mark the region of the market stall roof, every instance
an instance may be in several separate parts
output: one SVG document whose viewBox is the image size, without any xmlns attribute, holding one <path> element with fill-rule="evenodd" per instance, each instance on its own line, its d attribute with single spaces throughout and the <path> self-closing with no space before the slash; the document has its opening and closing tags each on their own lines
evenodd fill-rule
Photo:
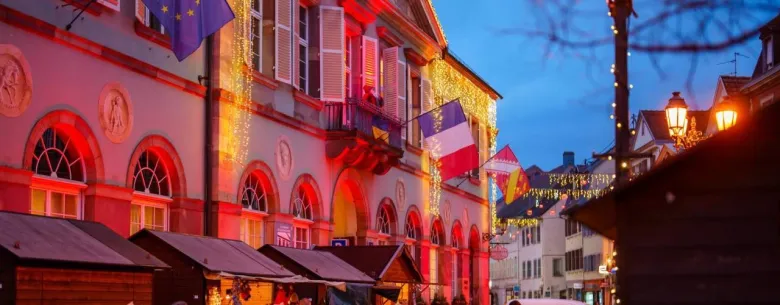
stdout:
<svg viewBox="0 0 780 305">
<path fill-rule="evenodd" d="M 71 263 L 93 265 L 153 268 L 169 268 L 166 264 L 139 247 L 125 239 L 101 223 L 48 217 L 0 211 L 0 248 L 8 252 L 13 256 L 24 262 L 48 262 Z"/>
<path fill-rule="evenodd" d="M 730 129 L 716 134 L 709 138 L 654 167 L 650 171 L 635 178 L 624 185 L 615 187 L 614 191 L 580 205 L 573 206 L 565 211 L 566 214 L 604 236 L 615 240 L 617 233 L 616 227 L 617 221 L 616 198 L 629 205 L 637 189 L 654 185 L 667 185 L 672 196 L 675 188 L 684 188 L 689 192 L 706 192 L 706 189 L 694 190 L 694 186 L 702 189 L 703 185 L 710 188 L 741 190 L 753 189 L 758 190 L 776 187 L 774 178 L 777 174 L 774 168 L 780 153 L 780 145 L 777 132 L 780 128 L 780 103 L 775 103 L 764 108 Z M 704 168 L 709 172 L 701 172 Z"/>
<path fill-rule="evenodd" d="M 413 282 L 422 283 L 424 278 L 414 262 L 412 257 L 404 245 L 384 245 L 380 246 L 357 246 L 335 247 L 316 247 L 315 250 L 324 251 L 331 253 L 368 275 L 377 280 L 396 282 Z"/>
<path fill-rule="evenodd" d="M 267 244 L 258 250 L 261 253 L 280 264 L 294 271 L 296 269 L 302 269 L 321 280 L 349 282 L 354 283 L 375 283 L 376 281 L 351 265 L 329 252 L 324 251 L 290 248 Z"/>
<path fill-rule="evenodd" d="M 272 260 L 264 256 L 242 241 L 179 233 L 155 231 L 144 229 L 130 237 L 130 241 L 137 242 L 147 238 L 153 238 L 160 241 L 175 250 L 188 257 L 194 262 L 210 272 L 225 272 L 233 274 L 272 277 L 289 277 L 295 275 Z"/>
</svg>

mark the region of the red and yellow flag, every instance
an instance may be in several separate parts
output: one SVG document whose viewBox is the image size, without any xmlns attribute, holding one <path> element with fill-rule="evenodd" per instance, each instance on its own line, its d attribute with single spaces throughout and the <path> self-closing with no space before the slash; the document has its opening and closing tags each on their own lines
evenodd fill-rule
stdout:
<svg viewBox="0 0 780 305">
<path fill-rule="evenodd" d="M 495 177 L 496 183 L 501 191 L 504 195 L 506 205 L 510 203 L 530 190 L 530 186 L 528 178 L 525 172 L 511 148 L 507 145 L 493 156 L 486 166 L 486 171 Z"/>
</svg>

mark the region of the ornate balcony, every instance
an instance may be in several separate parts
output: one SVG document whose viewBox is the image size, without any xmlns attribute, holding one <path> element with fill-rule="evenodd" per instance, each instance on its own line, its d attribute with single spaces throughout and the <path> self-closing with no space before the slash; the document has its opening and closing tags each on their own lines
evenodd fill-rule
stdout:
<svg viewBox="0 0 780 305">
<path fill-rule="evenodd" d="M 401 122 L 396 118 L 383 112 L 379 107 L 358 99 L 347 99 L 345 103 L 337 102 L 326 103 L 325 107 L 326 121 L 326 156 L 331 159 L 338 159 L 355 168 L 369 170 L 378 175 L 383 175 L 388 172 L 391 167 L 398 164 L 399 160 L 403 155 L 401 132 L 402 134 Z M 387 124 L 388 134 L 376 139 L 373 132 L 375 119 L 383 119 Z"/>
</svg>

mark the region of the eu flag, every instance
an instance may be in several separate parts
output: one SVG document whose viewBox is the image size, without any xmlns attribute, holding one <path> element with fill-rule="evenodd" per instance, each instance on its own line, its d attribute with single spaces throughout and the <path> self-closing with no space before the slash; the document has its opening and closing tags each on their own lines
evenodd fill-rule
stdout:
<svg viewBox="0 0 780 305">
<path fill-rule="evenodd" d="M 172 48 L 178 60 L 182 61 L 191 54 L 198 49 L 203 39 L 212 34 L 234 18 L 234 14 L 226 0 L 143 0 L 150 12 L 159 20 L 166 30 L 170 33 Z"/>
</svg>

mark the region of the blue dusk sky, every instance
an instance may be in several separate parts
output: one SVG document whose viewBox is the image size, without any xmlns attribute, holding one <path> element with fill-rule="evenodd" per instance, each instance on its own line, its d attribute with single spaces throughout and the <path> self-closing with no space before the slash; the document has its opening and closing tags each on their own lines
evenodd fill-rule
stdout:
<svg viewBox="0 0 780 305">
<path fill-rule="evenodd" d="M 432 0 L 452 51 L 504 96 L 498 105 L 499 148 L 509 143 L 525 168 L 535 164 L 547 171 L 561 164 L 563 151 L 574 151 L 577 163 L 581 163 L 595 151 L 601 151 L 611 145 L 614 138 L 614 121 L 610 120 L 614 90 L 612 86 L 614 79 L 609 70 L 613 60 L 613 44 L 594 50 L 599 60 L 586 60 L 573 55 L 554 52 L 545 56 L 546 42 L 519 35 L 502 34 L 501 30 L 520 27 L 535 29 L 535 12 L 532 3 L 544 3 L 544 1 L 516 0 Z M 719 75 L 733 73 L 734 64 L 718 64 L 731 60 L 735 51 L 750 57 L 738 59 L 738 75 L 751 75 L 761 49 L 761 44 L 757 37 L 743 44 L 721 52 L 701 55 L 694 75 L 691 79 L 691 92 L 686 87 L 691 59 L 691 55 L 661 55 L 659 68 L 665 73 L 661 76 L 653 66 L 649 55 L 635 52 L 629 57 L 630 83 L 634 85 L 630 99 L 631 114 L 641 109 L 663 109 L 673 91 L 681 91 L 691 109 L 706 109 L 710 107 Z M 602 13 L 577 22 L 600 36 L 600 31 L 609 35 L 612 23 L 603 0 L 587 0 L 590 11 Z M 648 8 L 638 8 L 639 17 L 648 16 Z M 772 15 L 762 17 L 761 23 L 771 20 Z"/>
</svg>

